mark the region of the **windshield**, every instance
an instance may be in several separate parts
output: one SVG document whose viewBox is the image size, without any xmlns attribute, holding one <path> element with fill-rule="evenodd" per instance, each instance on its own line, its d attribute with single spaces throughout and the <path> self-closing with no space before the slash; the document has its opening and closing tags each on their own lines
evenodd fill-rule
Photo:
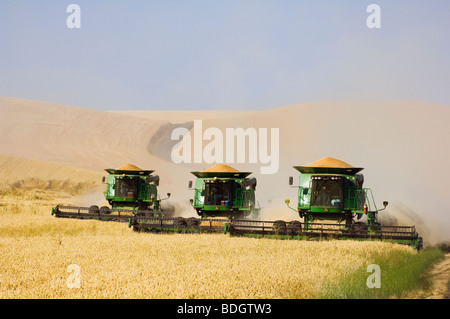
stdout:
<svg viewBox="0 0 450 319">
<path fill-rule="evenodd" d="M 312 189 L 311 206 L 335 206 L 337 207 L 341 206 L 342 200 L 342 179 L 339 177 L 332 177 L 314 176 L 312 182 Z"/>
<path fill-rule="evenodd" d="M 232 198 L 232 188 L 231 181 L 205 181 L 205 205 L 221 205 L 222 201 L 228 201 L 229 204 L 231 204 Z"/>
<path fill-rule="evenodd" d="M 115 189 L 115 196 L 118 197 L 135 197 L 136 193 L 137 185 L 137 180 L 136 178 L 124 177 L 118 177 L 116 178 Z"/>
</svg>

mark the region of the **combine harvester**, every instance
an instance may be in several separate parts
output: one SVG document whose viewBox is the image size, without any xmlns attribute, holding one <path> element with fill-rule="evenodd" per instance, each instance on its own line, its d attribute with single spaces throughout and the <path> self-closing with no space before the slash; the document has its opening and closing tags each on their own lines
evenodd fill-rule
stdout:
<svg viewBox="0 0 450 319">
<path fill-rule="evenodd" d="M 189 189 L 194 189 L 194 198 L 189 201 L 198 214 L 199 218 L 194 217 L 190 218 L 161 216 L 157 217 L 147 216 L 136 216 L 130 219 L 129 226 L 138 231 L 163 232 L 224 232 L 227 224 L 236 219 L 251 218 L 257 218 L 260 208 L 256 206 L 255 192 L 257 183 L 256 178 L 246 178 L 252 172 L 241 172 L 227 165 L 220 164 L 203 171 L 191 172 L 196 177 L 195 188 L 192 188 L 192 181 L 189 182 Z"/>
<path fill-rule="evenodd" d="M 195 188 L 189 181 L 189 189 L 194 189 L 194 197 L 189 201 L 199 217 L 186 218 L 173 216 L 173 211 L 162 210 L 157 191 L 159 177 L 150 174 L 154 171 L 143 170 L 131 165 L 126 165 L 118 169 L 105 169 L 109 173 L 105 197 L 113 208 L 96 206 L 86 207 L 55 206 L 51 213 L 57 217 L 128 221 L 128 226 L 135 230 L 162 233 L 227 233 L 233 236 L 244 236 L 289 239 L 341 239 L 390 241 L 413 246 L 418 250 L 422 248 L 423 243 L 414 226 L 393 226 L 381 225 L 378 220 L 378 213 L 386 208 L 389 202 L 383 202 L 383 208 L 377 210 L 371 188 L 363 188 L 364 177 L 359 172 L 364 168 L 357 168 L 338 160 L 330 158 L 324 158 L 318 161 L 305 166 L 293 166 L 300 173 L 298 186 L 293 186 L 293 177 L 289 177 L 289 186 L 298 188 L 298 202 L 296 208 L 290 207 L 290 200 L 286 200 L 287 206 L 294 211 L 304 221 L 294 220 L 287 222 L 282 220 L 268 221 L 257 220 L 260 209 L 256 207 L 256 178 L 247 178 L 252 172 L 241 172 L 229 166 L 220 164 L 203 171 L 191 172 L 196 177 Z"/>
<path fill-rule="evenodd" d="M 303 223 L 297 220 L 289 222 L 280 221 L 232 220 L 226 227 L 227 232 L 233 235 L 262 236 L 269 237 L 302 239 L 311 238 L 325 238 L 367 240 L 381 240 L 391 241 L 412 246 L 419 250 L 423 247 L 422 239 L 415 230 L 415 226 L 383 226 L 378 221 L 378 213 L 386 208 L 388 202 L 383 202 L 383 209 L 377 209 L 370 188 L 363 188 L 364 176 L 358 173 L 364 168 L 356 168 L 344 162 L 331 158 L 324 158 L 320 160 L 305 166 L 293 166 L 300 174 L 298 189 L 298 203 L 296 209 L 289 206 L 290 200 L 286 199 L 286 204 L 303 219 Z M 289 177 L 289 185 L 293 185 L 293 177 Z M 316 223 L 317 220 L 322 221 L 332 221 L 328 223 Z M 364 216 L 366 223 L 354 219 L 361 220 Z"/>
<path fill-rule="evenodd" d="M 148 216 L 165 215 L 173 215 L 173 211 L 162 210 L 161 205 L 161 200 L 158 194 L 157 187 L 159 184 L 159 175 L 151 175 L 155 170 L 144 170 L 131 164 L 127 164 L 117 169 L 105 169 L 109 174 L 106 182 L 104 176 L 102 181 L 106 185 L 105 198 L 112 207 L 105 206 L 99 207 L 93 204 L 89 207 L 57 206 L 52 208 L 52 215 L 57 217 L 87 219 L 95 219 L 109 221 L 127 221 L 132 217 L 136 215 Z M 170 197 L 170 193 L 167 193 L 166 199 Z"/>
</svg>

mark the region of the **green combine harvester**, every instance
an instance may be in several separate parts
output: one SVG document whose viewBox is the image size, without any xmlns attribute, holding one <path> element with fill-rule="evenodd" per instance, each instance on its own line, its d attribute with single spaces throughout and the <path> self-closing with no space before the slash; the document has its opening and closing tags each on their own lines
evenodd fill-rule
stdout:
<svg viewBox="0 0 450 319">
<path fill-rule="evenodd" d="M 256 208 L 255 195 L 256 184 L 257 184 L 256 178 L 246 178 L 252 172 L 240 172 L 226 165 L 217 165 L 207 170 L 191 173 L 196 177 L 194 199 L 189 200 L 197 212 L 198 215 L 204 218 L 211 217 L 227 217 L 230 219 L 237 219 L 249 217 L 256 218 L 259 212 L 260 208 Z M 189 184 L 189 188 L 192 189 L 192 180 Z"/>
<path fill-rule="evenodd" d="M 163 231 L 216 232 L 223 232 L 226 224 L 235 219 L 256 218 L 260 210 L 256 203 L 255 192 L 257 183 L 256 178 L 247 178 L 252 172 L 241 172 L 227 165 L 219 164 L 203 171 L 191 172 L 196 178 L 194 189 L 192 181 L 189 182 L 189 189 L 194 190 L 194 198 L 189 201 L 200 218 L 186 218 L 178 217 L 174 218 L 162 217 L 153 217 L 137 216 L 130 220 L 130 225 L 136 230 Z"/>
<path fill-rule="evenodd" d="M 52 208 L 52 215 L 58 217 L 88 219 L 110 220 L 121 221 L 128 221 L 130 217 L 137 215 L 148 216 L 171 215 L 173 211 L 167 211 L 162 209 L 161 202 L 157 189 L 159 182 L 159 175 L 151 175 L 155 170 L 144 170 L 131 164 L 127 164 L 117 169 L 105 169 L 109 174 L 107 180 L 104 176 L 102 182 L 107 185 L 104 192 L 105 198 L 112 207 L 92 205 L 90 207 L 58 206 Z M 168 199 L 171 193 L 167 193 Z"/>
<path fill-rule="evenodd" d="M 183 218 L 174 216 L 174 210 L 163 210 L 157 190 L 159 183 L 159 177 L 152 174 L 154 170 L 144 170 L 129 164 L 117 169 L 106 169 L 110 176 L 102 181 L 106 184 L 105 198 L 112 207 L 92 205 L 88 207 L 57 206 L 52 208 L 52 214 L 58 217 L 124 221 L 136 231 L 144 231 L 160 233 L 215 233 L 220 232 L 234 236 L 264 237 L 286 239 L 341 239 L 390 241 L 413 246 L 419 250 L 423 245 L 422 239 L 416 231 L 415 226 L 394 226 L 382 225 L 378 219 L 378 213 L 386 208 L 388 202 L 383 202 L 383 208 L 377 208 L 370 188 L 363 187 L 364 177 L 360 172 L 363 168 L 354 167 L 344 162 L 331 158 L 324 158 L 305 166 L 292 166 L 300 173 L 297 186 L 293 186 L 294 182 L 293 176 L 289 178 L 289 186 L 298 188 L 297 206 L 292 208 L 289 199 L 284 202 L 299 218 L 289 221 L 280 220 L 268 221 L 257 220 L 260 209 L 256 199 L 256 178 L 249 178 L 250 172 L 241 172 L 226 165 L 220 164 L 208 169 L 191 173 L 196 177 L 195 186 L 190 181 L 188 187 L 194 191 L 194 195 L 190 202 L 198 217 Z"/>
<path fill-rule="evenodd" d="M 385 226 L 380 224 L 378 220 L 378 213 L 386 208 L 388 202 L 383 202 L 383 209 L 377 209 L 372 193 L 371 188 L 363 188 L 364 176 L 358 173 L 364 168 L 356 168 L 344 162 L 331 158 L 325 158 L 305 166 L 293 166 L 300 173 L 298 189 L 298 203 L 296 208 L 289 207 L 290 200 L 285 200 L 288 207 L 296 212 L 303 219 L 303 223 L 297 220 L 286 222 L 281 220 L 275 221 L 245 221 L 241 220 L 231 221 L 226 230 L 233 235 L 272 236 L 280 238 L 325 238 L 371 240 L 386 240 L 413 246 L 418 249 L 422 248 L 422 239 L 415 230 L 415 226 Z M 293 186 L 293 177 L 289 177 L 289 185 Z M 319 223 L 315 221 L 327 221 L 327 223 Z M 364 217 L 366 223 L 359 221 Z"/>
<path fill-rule="evenodd" d="M 298 203 L 297 210 L 300 217 L 304 219 L 306 229 L 310 229 L 310 223 L 316 220 L 334 220 L 340 222 L 345 221 L 346 227 L 360 228 L 363 231 L 369 229 L 377 229 L 381 226 L 378 222 L 377 216 L 379 211 L 384 210 L 388 204 L 387 200 L 383 204 L 384 208 L 377 210 L 373 197 L 371 188 L 363 188 L 364 178 L 362 174 L 357 174 L 364 168 L 356 168 L 341 161 L 329 158 L 325 158 L 307 166 L 293 166 L 300 173 L 298 191 Z M 365 215 L 367 219 L 367 224 L 360 222 L 354 222 L 354 218 L 360 219 Z M 288 182 L 292 187 L 293 181 L 292 176 Z M 286 203 L 289 205 L 289 199 Z"/>
</svg>

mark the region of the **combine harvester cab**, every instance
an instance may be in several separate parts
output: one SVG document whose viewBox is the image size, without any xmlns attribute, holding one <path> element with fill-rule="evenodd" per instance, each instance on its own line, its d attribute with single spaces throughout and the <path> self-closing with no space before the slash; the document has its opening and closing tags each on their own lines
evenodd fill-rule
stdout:
<svg viewBox="0 0 450 319">
<path fill-rule="evenodd" d="M 161 232 L 191 232 L 195 233 L 202 232 L 222 232 L 226 231 L 226 225 L 236 218 L 254 218 L 258 215 L 260 208 L 256 206 L 255 192 L 256 188 L 256 178 L 247 178 L 252 172 L 241 172 L 229 166 L 220 164 L 203 171 L 191 172 L 196 177 L 195 188 L 192 187 L 193 185 L 192 181 L 189 182 L 189 189 L 194 189 L 194 198 L 189 201 L 199 216 L 199 218 L 193 217 L 189 218 L 177 217 L 173 218 L 167 217 L 142 217 L 136 216 L 130 224 L 134 230 L 140 231 Z"/>
<path fill-rule="evenodd" d="M 203 218 L 214 217 L 226 217 L 230 219 L 251 217 L 254 218 L 258 216 L 260 208 L 256 208 L 255 192 L 257 183 L 256 178 L 246 178 L 252 172 L 240 172 L 229 166 L 220 164 L 203 171 L 191 172 L 196 178 L 194 193 L 194 198 L 190 200 L 191 204 L 197 212 L 197 214 Z M 192 181 L 189 181 L 189 189 L 192 189 Z"/>
<path fill-rule="evenodd" d="M 386 208 L 388 202 L 383 202 L 383 208 L 377 210 L 371 189 L 363 188 L 364 176 L 358 173 L 364 168 L 356 168 L 344 162 L 331 158 L 325 158 L 305 166 L 293 166 L 300 174 L 298 189 L 298 203 L 296 209 L 289 206 L 290 200 L 285 200 L 288 207 L 298 213 L 303 222 L 297 221 L 286 222 L 282 221 L 254 221 L 250 222 L 236 221 L 231 225 L 229 231 L 233 234 L 250 234 L 262 236 L 272 236 L 288 238 L 327 238 L 365 240 L 388 240 L 413 246 L 418 249 L 422 249 L 422 239 L 415 230 L 415 226 L 383 226 L 378 221 L 378 213 Z M 293 177 L 289 177 L 289 184 L 292 188 L 293 182 Z M 365 219 L 366 223 L 359 221 Z M 326 223 L 318 222 L 316 221 L 326 221 Z"/>
<path fill-rule="evenodd" d="M 117 169 L 105 169 L 109 174 L 107 178 L 103 177 L 102 182 L 107 185 L 104 192 L 105 198 L 112 207 L 92 205 L 88 207 L 57 206 L 52 209 L 52 214 L 58 217 L 62 217 L 86 219 L 115 220 L 122 221 L 127 221 L 131 217 L 135 215 L 160 215 L 173 214 L 173 211 L 163 211 L 161 207 L 161 199 L 158 193 L 157 188 L 159 184 L 159 175 L 151 175 L 155 170 L 143 170 L 131 164 L 127 164 Z M 168 199 L 171 193 L 167 193 Z"/>
<path fill-rule="evenodd" d="M 324 158 L 306 166 L 293 166 L 300 173 L 298 191 L 298 203 L 297 210 L 300 217 L 304 219 L 304 223 L 305 229 L 311 228 L 309 224 L 316 220 L 332 220 L 345 223 L 347 228 L 359 228 L 363 229 L 367 227 L 377 229 L 380 225 L 377 218 L 378 212 L 386 208 L 388 202 L 383 202 L 384 208 L 377 210 L 372 194 L 371 188 L 363 188 L 364 176 L 358 173 L 364 168 L 356 168 L 344 162 L 330 158 Z M 368 223 L 354 222 L 353 218 L 361 219 L 365 215 Z M 293 178 L 289 177 L 289 185 L 292 186 L 293 182 Z"/>
</svg>

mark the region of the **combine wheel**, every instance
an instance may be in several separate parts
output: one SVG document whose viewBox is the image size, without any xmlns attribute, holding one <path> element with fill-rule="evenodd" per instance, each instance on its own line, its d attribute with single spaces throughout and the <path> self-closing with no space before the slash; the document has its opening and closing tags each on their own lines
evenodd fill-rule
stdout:
<svg viewBox="0 0 450 319">
<path fill-rule="evenodd" d="M 99 207 L 96 205 L 91 205 L 89 208 L 89 213 L 92 214 L 98 214 L 99 212 Z"/>
<path fill-rule="evenodd" d="M 100 206 L 99 212 L 100 210 L 100 214 L 111 214 L 111 210 L 110 208 L 106 206 L 102 206 L 101 208 Z"/>
<path fill-rule="evenodd" d="M 286 222 L 282 220 L 278 220 L 273 222 L 273 228 L 276 234 L 279 235 L 285 235 L 287 231 L 286 226 Z"/>
<path fill-rule="evenodd" d="M 300 235 L 300 234 L 302 230 L 301 226 L 301 222 L 299 221 L 290 221 L 288 224 L 289 234 L 292 235 L 297 236 L 295 235 Z"/>
<path fill-rule="evenodd" d="M 182 229 L 186 228 L 187 222 L 186 224 L 186 219 L 182 217 L 176 217 L 173 222 L 174 229 L 175 228 L 184 228 Z"/>
<path fill-rule="evenodd" d="M 200 225 L 200 220 L 198 220 L 198 219 L 194 217 L 189 217 L 191 218 L 187 218 L 186 222 L 186 226 L 189 228 L 195 228 Z"/>
<path fill-rule="evenodd" d="M 352 231 L 354 234 L 358 234 L 362 235 L 367 234 L 368 230 L 368 226 L 365 223 L 361 222 L 355 222 L 352 226 Z"/>
</svg>

